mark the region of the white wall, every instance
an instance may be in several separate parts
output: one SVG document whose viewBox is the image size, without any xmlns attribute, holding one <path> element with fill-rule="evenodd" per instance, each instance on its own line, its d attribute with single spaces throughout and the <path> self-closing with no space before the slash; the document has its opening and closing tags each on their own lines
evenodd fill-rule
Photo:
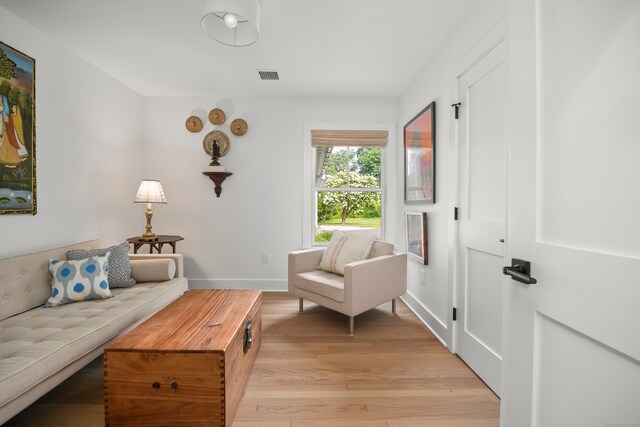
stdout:
<svg viewBox="0 0 640 427">
<path fill-rule="evenodd" d="M 168 205 L 155 205 L 153 223 L 155 233 L 182 235 L 186 239 L 178 244 L 178 250 L 185 255 L 186 274 L 192 287 L 286 289 L 287 253 L 303 246 L 303 160 L 304 128 L 307 123 L 351 123 L 374 124 L 395 122 L 397 111 L 393 100 L 332 100 L 185 98 L 146 98 L 144 104 L 144 149 L 147 160 L 139 178 L 147 177 L 161 180 L 168 201 Z M 228 117 L 226 123 L 220 127 L 231 139 L 231 152 L 220 161 L 234 174 L 224 182 L 221 198 L 215 198 L 213 183 L 201 173 L 211 160 L 202 150 L 202 138 L 215 127 L 207 122 L 202 132 L 194 134 L 187 131 L 184 125 L 186 118 L 194 113 L 206 121 L 207 112 L 215 107 L 222 108 Z M 247 121 L 250 130 L 245 136 L 235 137 L 229 130 L 230 122 L 239 116 Z M 140 234 L 144 225 L 143 206 L 138 206 L 139 219 L 130 225 L 128 232 L 132 235 Z M 261 253 L 269 253 L 272 261 L 267 265 L 261 263 Z"/>
<path fill-rule="evenodd" d="M 455 174 L 453 125 L 449 104 L 455 101 L 454 81 L 457 63 L 504 15 L 504 0 L 483 1 L 456 30 L 397 101 L 391 100 L 168 98 L 143 98 L 54 42 L 50 38 L 0 7 L 0 40 L 36 58 L 37 98 L 38 215 L 7 215 L 0 217 L 0 233 L 7 244 L 0 247 L 0 258 L 98 237 L 110 244 L 142 233 L 144 225 L 144 206 L 131 203 L 140 178 L 161 179 L 169 204 L 154 206 L 154 232 L 185 236 L 177 248 L 186 258 L 186 272 L 194 287 L 260 287 L 264 289 L 285 289 L 287 253 L 302 246 L 303 226 L 303 156 L 304 128 L 308 123 L 362 124 L 398 124 L 395 141 L 390 145 L 392 164 L 388 165 L 386 234 L 404 250 L 404 211 L 421 209 L 429 213 L 429 267 L 409 262 L 409 302 L 446 343 L 450 341 L 450 310 L 452 298 L 453 229 L 451 218 L 455 194 Z M 437 104 L 437 203 L 433 205 L 403 205 L 403 181 L 402 126 L 433 99 Z M 235 174 L 224 183 L 222 197 L 215 198 L 212 182 L 200 173 L 209 161 L 201 146 L 202 137 L 214 127 L 208 123 L 199 134 L 190 134 L 184 127 L 185 118 L 194 113 L 205 119 L 208 111 L 216 106 L 224 109 L 228 118 L 222 129 L 228 132 L 231 119 L 242 116 L 249 124 L 248 135 L 232 138 L 231 152 L 222 162 Z M 271 254 L 271 264 L 261 264 L 262 252 Z M 419 284 L 423 273 L 427 286 Z"/>
<path fill-rule="evenodd" d="M 0 40 L 36 59 L 36 127 L 37 179 L 37 215 L 0 215 L 0 258 L 97 238 L 109 243 L 120 241 L 127 237 L 122 234 L 119 224 L 133 221 L 134 210 L 131 204 L 137 185 L 131 177 L 138 164 L 141 141 L 141 97 L 129 89 L 59 45 L 50 38 L 4 9 L 0 7 Z"/>
<path fill-rule="evenodd" d="M 453 304 L 453 249 L 454 233 L 453 210 L 456 198 L 455 126 L 451 104 L 456 102 L 455 80 L 462 60 L 483 37 L 498 25 L 505 15 L 505 0 L 488 0 L 480 2 L 461 23 L 398 100 L 398 138 L 397 167 L 398 215 L 397 219 L 398 239 L 404 243 L 405 239 L 404 213 L 408 211 L 423 211 L 428 213 L 429 266 L 423 266 L 413 261 L 408 261 L 408 293 L 404 299 L 447 346 L 451 349 L 452 329 L 451 308 Z M 403 204 L 404 167 L 402 127 L 432 101 L 436 101 L 436 203 L 432 205 Z M 421 284 L 422 276 L 425 284 Z"/>
</svg>

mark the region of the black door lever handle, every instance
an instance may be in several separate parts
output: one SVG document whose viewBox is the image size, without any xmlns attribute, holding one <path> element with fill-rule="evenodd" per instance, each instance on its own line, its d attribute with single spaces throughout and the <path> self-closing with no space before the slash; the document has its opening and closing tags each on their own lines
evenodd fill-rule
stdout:
<svg viewBox="0 0 640 427">
<path fill-rule="evenodd" d="M 512 266 L 507 266 L 503 267 L 503 274 L 511 276 L 512 279 L 519 282 L 527 284 L 533 284 L 538 283 L 536 279 L 530 276 L 530 262 L 523 260 L 514 258 L 512 261 Z"/>
</svg>

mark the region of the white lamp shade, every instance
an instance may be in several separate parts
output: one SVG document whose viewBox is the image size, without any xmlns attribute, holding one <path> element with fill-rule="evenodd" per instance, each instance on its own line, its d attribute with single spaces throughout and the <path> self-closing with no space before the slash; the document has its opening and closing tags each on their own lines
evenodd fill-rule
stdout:
<svg viewBox="0 0 640 427">
<path fill-rule="evenodd" d="M 201 22 L 201 27 L 206 34 L 213 39 L 223 44 L 231 46 L 247 46 L 256 42 L 259 36 L 260 0 L 202 0 L 203 16 Z M 237 25 L 232 28 L 225 22 L 225 16 L 230 13 L 234 15 L 237 19 Z"/>
<path fill-rule="evenodd" d="M 165 204 L 167 203 L 165 197 L 160 181 L 156 180 L 150 180 L 145 179 L 141 183 L 134 199 L 134 203 L 160 203 Z"/>
</svg>

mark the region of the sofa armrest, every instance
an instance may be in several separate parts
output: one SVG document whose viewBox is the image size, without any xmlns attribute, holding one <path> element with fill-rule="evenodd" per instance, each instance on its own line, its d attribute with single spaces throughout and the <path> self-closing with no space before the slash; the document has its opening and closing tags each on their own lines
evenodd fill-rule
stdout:
<svg viewBox="0 0 640 427">
<path fill-rule="evenodd" d="M 306 272 L 316 270 L 320 264 L 321 259 L 324 252 L 325 248 L 316 248 L 312 249 L 307 249 L 290 252 L 288 256 L 288 289 L 289 293 L 293 294 L 293 279 L 295 275 L 302 272 Z"/>
<path fill-rule="evenodd" d="M 184 262 L 182 254 L 164 254 L 129 254 L 130 260 L 147 259 L 161 259 L 166 258 L 173 259 L 176 265 L 176 272 L 175 277 L 177 278 L 184 277 Z"/>
<path fill-rule="evenodd" d="M 402 295 L 406 293 L 407 287 L 407 254 L 393 254 L 351 263 L 345 265 L 345 280 L 344 284 L 345 304 L 349 304 L 352 315 L 356 315 Z"/>
</svg>

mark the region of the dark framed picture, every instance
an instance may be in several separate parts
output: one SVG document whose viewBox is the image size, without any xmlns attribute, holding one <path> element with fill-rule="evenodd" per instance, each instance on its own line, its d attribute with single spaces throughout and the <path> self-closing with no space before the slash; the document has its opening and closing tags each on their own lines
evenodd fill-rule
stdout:
<svg viewBox="0 0 640 427">
<path fill-rule="evenodd" d="M 435 181 L 435 144 L 436 140 L 435 115 L 435 102 L 432 102 L 404 126 L 404 153 L 405 175 L 405 192 L 404 199 L 405 203 L 435 203 L 435 192 L 436 188 Z"/>
<path fill-rule="evenodd" d="M 35 144 L 35 60 L 21 52 L 5 44 L 0 42 L 0 202 L 0 214 L 36 214 L 36 167 Z"/>
<path fill-rule="evenodd" d="M 407 254 L 409 258 L 417 261 L 424 265 L 428 265 L 427 212 L 406 212 L 406 238 Z"/>
</svg>

